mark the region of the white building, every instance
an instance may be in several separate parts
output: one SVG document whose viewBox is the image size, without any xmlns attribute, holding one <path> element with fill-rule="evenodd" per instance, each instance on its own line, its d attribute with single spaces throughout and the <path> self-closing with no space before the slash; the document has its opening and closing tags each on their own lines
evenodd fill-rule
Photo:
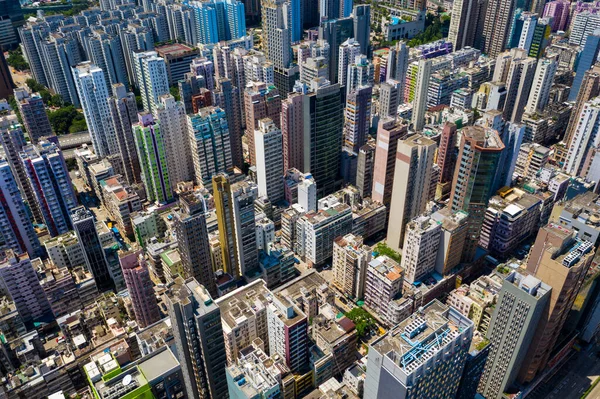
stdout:
<svg viewBox="0 0 600 399">
<path fill-rule="evenodd" d="M 543 59 L 538 62 L 526 108 L 526 113 L 532 114 L 543 111 L 548 103 L 550 91 L 557 68 L 557 62 L 550 59 Z"/>
<path fill-rule="evenodd" d="M 332 264 L 333 274 L 333 284 L 344 294 L 352 298 L 361 299 L 364 297 L 364 291 L 367 269 L 368 265 L 371 260 L 371 248 L 363 244 L 362 237 L 349 234 L 335 239 L 333 250 L 333 260 Z"/>
<path fill-rule="evenodd" d="M 161 95 L 169 94 L 169 88 L 168 77 L 165 60 L 157 55 L 156 51 L 141 51 L 134 54 L 135 67 L 138 86 L 140 90 L 143 103 L 144 110 L 153 113 L 159 104 L 159 100 Z"/>
<path fill-rule="evenodd" d="M 111 115 L 108 100 L 110 96 L 104 73 L 100 68 L 88 62 L 84 62 L 77 65 L 73 70 L 73 74 L 78 94 L 95 152 L 100 157 L 105 157 L 119 152 L 117 138 L 110 120 Z"/>
<path fill-rule="evenodd" d="M 254 130 L 254 141 L 256 158 L 257 178 L 259 195 L 268 197 L 271 203 L 275 204 L 284 199 L 283 162 L 283 138 L 281 130 L 275 124 L 271 119 L 266 118 L 258 121 L 258 129 Z"/>
<path fill-rule="evenodd" d="M 172 95 L 168 94 L 160 96 L 158 104 L 154 112 L 155 118 L 160 121 L 161 133 L 164 142 L 166 159 L 170 182 L 173 187 L 179 183 L 193 180 L 194 176 L 193 164 L 189 161 L 191 157 L 190 141 L 188 133 L 185 105 L 181 101 L 176 101 Z"/>
<path fill-rule="evenodd" d="M 354 61 L 356 57 L 360 55 L 360 43 L 353 38 L 349 38 L 349 39 L 342 43 L 339 48 L 338 65 L 338 83 L 341 85 L 346 85 L 348 76 L 348 68 Z M 335 67 L 334 65 L 329 67 Z"/>
<path fill-rule="evenodd" d="M 307 173 L 308 174 L 304 174 L 304 178 L 298 184 L 298 204 L 303 208 L 304 212 L 317 211 L 317 186 L 315 181 L 311 174 Z"/>
<path fill-rule="evenodd" d="M 408 282 L 413 283 L 425 277 L 434 271 L 440 242 L 440 235 L 442 231 L 442 224 L 427 216 L 419 216 L 407 224 L 404 242 L 401 266 L 405 271 L 405 278 Z"/>
</svg>

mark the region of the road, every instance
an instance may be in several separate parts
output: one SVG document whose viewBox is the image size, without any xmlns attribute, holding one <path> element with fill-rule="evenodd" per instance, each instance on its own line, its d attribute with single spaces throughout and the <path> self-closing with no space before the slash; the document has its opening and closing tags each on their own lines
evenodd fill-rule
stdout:
<svg viewBox="0 0 600 399">
<path fill-rule="evenodd" d="M 86 130 L 86 132 L 75 133 L 64 135 L 58 136 L 59 143 L 62 150 L 77 148 L 84 144 L 91 144 L 91 139 L 89 134 Z"/>
<path fill-rule="evenodd" d="M 600 349 L 599 345 L 591 345 L 577 353 L 562 366 L 549 380 L 544 382 L 531 394 L 527 396 L 527 399 L 580 399 L 581 396 L 600 375 L 600 360 L 596 354 Z M 600 399 L 600 385 L 597 385 L 592 393 L 586 399 Z"/>
</svg>

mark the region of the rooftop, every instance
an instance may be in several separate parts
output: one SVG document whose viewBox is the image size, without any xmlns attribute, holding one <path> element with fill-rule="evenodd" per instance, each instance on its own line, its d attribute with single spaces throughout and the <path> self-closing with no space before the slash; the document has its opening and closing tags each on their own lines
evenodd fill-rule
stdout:
<svg viewBox="0 0 600 399">
<path fill-rule="evenodd" d="M 178 43 L 172 43 L 174 44 L 169 44 L 157 47 L 155 47 L 155 51 L 162 57 L 168 57 L 172 58 L 180 56 L 186 55 L 191 52 L 198 53 L 194 48 Z"/>
<path fill-rule="evenodd" d="M 408 318 L 400 323 L 386 334 L 371 344 L 373 348 L 391 360 L 407 375 L 413 372 L 438 352 L 445 352 L 448 345 L 468 328 L 472 328 L 473 324 L 470 320 L 458 313 L 458 311 L 434 300 L 414 313 Z"/>
<path fill-rule="evenodd" d="M 234 327 L 252 317 L 261 310 L 266 309 L 266 305 L 272 301 L 272 296 L 263 279 L 258 279 L 247 285 L 237 289 L 216 300 L 216 303 L 219 307 L 221 311 L 221 316 L 225 332 L 230 332 Z"/>
</svg>

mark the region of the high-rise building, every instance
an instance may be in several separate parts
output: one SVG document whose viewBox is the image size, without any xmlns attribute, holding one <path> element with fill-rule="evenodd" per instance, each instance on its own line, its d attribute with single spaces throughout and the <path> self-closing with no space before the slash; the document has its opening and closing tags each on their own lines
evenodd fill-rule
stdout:
<svg viewBox="0 0 600 399">
<path fill-rule="evenodd" d="M 150 51 L 154 50 L 154 38 L 152 28 L 148 26 L 142 26 L 131 22 L 126 28 L 120 30 L 121 42 L 128 79 L 131 85 L 137 85 L 136 70 L 134 52 L 141 51 Z"/>
<path fill-rule="evenodd" d="M 406 225 L 405 234 L 403 255 L 401 261 L 401 266 L 405 272 L 405 280 L 411 283 L 411 284 L 421 280 L 431 274 L 435 269 L 436 259 L 440 242 L 440 235 L 442 231 L 442 224 L 434 219 L 424 215 L 416 217 Z"/>
<path fill-rule="evenodd" d="M 454 52 L 466 47 L 480 47 L 480 43 L 486 11 L 486 5 L 484 1 L 478 0 L 457 0 L 452 7 L 452 13 L 453 17 L 450 22 L 450 26 L 448 34 L 448 40 L 452 43 Z"/>
<path fill-rule="evenodd" d="M 84 115 L 96 154 L 101 157 L 118 153 L 118 146 L 116 138 L 116 134 L 110 121 L 111 115 L 107 99 L 110 97 L 107 84 L 103 70 L 89 62 L 84 62 L 77 65 L 73 70 L 78 96 L 80 100 Z"/>
<path fill-rule="evenodd" d="M 451 190 L 451 183 L 453 178 L 457 157 L 456 143 L 457 129 L 456 125 L 450 122 L 446 122 L 442 130 L 438 152 L 436 158 L 436 162 L 440 170 L 440 175 L 436 197 L 443 198 L 447 197 Z"/>
<path fill-rule="evenodd" d="M 378 108 L 380 117 L 389 117 L 396 118 L 398 113 L 398 106 L 401 100 L 401 83 L 392 79 L 389 79 L 380 85 L 379 90 L 379 104 Z"/>
<path fill-rule="evenodd" d="M 164 141 L 160 127 L 160 121 L 155 121 L 151 113 L 143 112 L 139 114 L 138 123 L 133 125 L 133 129 L 138 156 L 140 163 L 142 180 L 146 189 L 147 200 L 151 202 L 168 203 L 173 199 L 173 192 L 170 180 L 166 158 Z"/>
<path fill-rule="evenodd" d="M 98 287 L 101 291 L 110 288 L 114 285 L 113 279 L 110 273 L 103 247 L 100 241 L 93 214 L 83 206 L 72 209 L 70 215 L 77 238 L 83 250 L 85 262 L 87 269 L 91 272 Z"/>
<path fill-rule="evenodd" d="M 572 137 L 578 124 L 575 122 L 579 120 L 582 111 L 588 101 L 600 95 L 600 65 L 594 65 L 589 69 L 584 72 L 582 81 L 576 96 L 575 104 L 572 110 L 564 140 L 568 148 L 571 143 Z"/>
<path fill-rule="evenodd" d="M 360 86 L 348 93 L 346 101 L 344 129 L 344 146 L 356 154 L 359 150 L 367 141 L 371 121 L 371 110 L 372 86 Z"/>
<path fill-rule="evenodd" d="M 195 2 L 191 3 L 195 13 L 195 17 L 196 21 L 195 26 L 197 30 L 195 35 L 200 43 L 205 44 L 211 44 L 241 38 L 246 34 L 245 11 L 244 3 L 234 0 L 226 1 L 202 2 Z"/>
<path fill-rule="evenodd" d="M 371 248 L 363 244 L 362 237 L 351 234 L 346 235 L 335 239 L 333 249 L 333 258 L 332 262 L 333 278 L 332 283 L 346 296 L 357 299 L 363 299 L 366 280 L 366 274 L 368 265 L 371 260 Z"/>
<path fill-rule="evenodd" d="M 398 140 L 406 138 L 408 131 L 407 126 L 393 118 L 384 118 L 378 123 L 377 140 L 377 145 L 375 149 L 372 188 L 372 199 L 383 204 L 389 209 L 392 197 L 392 190 L 394 182 L 395 165 Z"/>
<path fill-rule="evenodd" d="M 547 365 L 571 309 L 594 257 L 594 244 L 590 241 L 576 237 L 574 231 L 555 224 L 550 224 L 539 230 L 537 237 L 527 264 L 527 271 L 543 282 L 552 287 L 548 309 L 540 319 L 537 330 L 530 345 L 518 377 L 521 383 L 531 382 Z"/>
<path fill-rule="evenodd" d="M 216 295 L 217 293 L 210 255 L 208 231 L 206 225 L 206 205 L 203 198 L 200 198 L 192 192 L 184 193 L 180 196 L 180 210 L 174 214 L 174 227 L 175 235 L 179 244 L 178 248 L 185 277 L 195 279 L 203 285 L 208 291 Z"/>
<path fill-rule="evenodd" d="M 143 255 L 141 250 L 122 255 L 119 259 L 121 267 L 123 271 L 123 276 L 131 299 L 136 321 L 142 329 L 160 320 L 161 316 L 154 291 L 154 284 L 151 279 L 147 263 Z"/>
<path fill-rule="evenodd" d="M 39 51 L 42 69 L 49 87 L 62 96 L 63 100 L 69 102 L 77 107 L 80 105 L 80 95 L 78 96 L 77 82 L 72 70 L 77 65 L 85 59 L 81 57 L 79 48 L 80 44 L 78 40 L 64 34 L 56 33 L 54 34 L 39 38 L 40 42 L 35 44 Z"/>
<path fill-rule="evenodd" d="M 281 104 L 281 127 L 283 138 L 283 151 L 284 171 L 292 168 L 296 168 L 300 170 L 304 170 L 304 95 L 300 93 L 291 93 Z"/>
<path fill-rule="evenodd" d="M 338 66 L 329 64 L 329 68 L 338 68 L 338 72 L 337 75 L 338 79 L 338 83 L 342 86 L 346 86 L 348 77 L 348 68 L 355 60 L 357 56 L 360 56 L 361 52 L 361 47 L 359 42 L 353 38 L 350 38 L 345 41 L 339 46 L 338 57 Z M 310 81 L 305 83 L 310 84 Z"/>
<path fill-rule="evenodd" d="M 329 53 L 328 62 L 331 67 L 329 69 L 329 81 L 333 83 L 335 82 L 339 82 L 338 70 L 335 66 L 339 65 L 339 55 L 338 50 L 342 44 L 348 39 L 354 36 L 354 23 L 351 17 L 343 18 L 329 20 L 321 23 L 319 27 L 319 39 L 326 41 L 329 45 Z"/>
<path fill-rule="evenodd" d="M 527 57 L 523 51 L 519 49 L 514 49 L 510 52 L 514 54 L 508 70 L 506 81 L 506 89 L 507 93 L 506 100 L 504 107 L 504 119 L 512 122 L 519 123 L 524 112 L 530 90 L 532 86 L 535 74 L 537 61 L 535 58 Z"/>
<path fill-rule="evenodd" d="M 246 181 L 230 184 L 228 175 L 218 174 L 213 177 L 213 193 L 217 217 L 218 228 L 221 245 L 223 262 L 225 267 L 224 271 L 230 274 L 237 279 L 243 276 L 247 272 L 256 268 L 258 264 L 258 257 L 256 245 L 256 237 L 254 211 L 254 201 L 258 196 L 258 189 L 256 185 Z"/>
<path fill-rule="evenodd" d="M 26 144 L 24 133 L 21 126 L 18 122 L 18 117 L 14 114 L 10 114 L 0 118 L 0 143 L 4 152 L 4 156 L 12 171 L 20 191 L 30 210 L 35 223 L 42 224 L 44 221 L 39 204 L 33 190 L 32 185 L 25 170 L 25 167 L 21 160 L 20 154 L 21 150 Z"/>
<path fill-rule="evenodd" d="M 512 270 L 503 282 L 497 303 L 493 313 L 491 323 L 486 336 L 491 343 L 490 353 L 480 382 L 478 392 L 491 399 L 501 399 L 506 391 L 515 382 L 522 364 L 526 357 L 528 349 L 536 331 L 540 319 L 547 308 L 550 298 L 552 288 L 533 276 L 521 274 Z"/>
<path fill-rule="evenodd" d="M 312 92 L 305 97 L 305 112 L 304 121 L 310 123 L 304 124 L 305 134 L 305 143 L 304 162 L 304 170 L 311 172 L 317 184 L 318 190 L 318 197 L 320 198 L 335 191 L 337 183 L 340 160 L 340 149 L 342 145 L 343 133 L 343 93 L 339 84 L 327 84 L 328 82 L 321 80 L 312 82 Z"/>
<path fill-rule="evenodd" d="M 568 101 L 575 101 L 578 97 L 586 71 L 589 71 L 596 62 L 600 49 L 600 31 L 596 30 L 593 34 L 588 35 L 586 43 L 582 51 L 577 64 L 576 74 L 573 80 L 569 94 Z"/>
<path fill-rule="evenodd" d="M 111 121 L 116 138 L 118 149 L 118 153 L 123 164 L 123 175 L 128 184 L 132 185 L 141 182 L 141 171 L 136 148 L 132 127 L 137 119 L 137 107 L 134 94 L 126 91 L 125 85 L 118 83 L 112 86 L 112 92 L 113 96 L 108 99 L 108 103 L 111 117 Z"/>
<path fill-rule="evenodd" d="M 193 180 L 194 173 L 193 164 L 188 160 L 193 159 L 190 144 L 190 138 L 188 132 L 186 113 L 184 104 L 180 101 L 176 101 L 171 94 L 160 96 L 158 105 L 153 115 L 160 121 L 162 138 L 164 142 L 167 165 L 169 173 L 169 178 L 172 185 Z"/>
<path fill-rule="evenodd" d="M 207 290 L 194 279 L 187 279 L 185 282 L 178 278 L 166 299 L 173 330 L 173 334 L 183 374 L 183 381 L 189 398 L 199 399 L 201 398 L 218 399 L 227 397 L 227 382 L 225 372 L 227 359 L 225 349 L 220 309 Z"/>
<path fill-rule="evenodd" d="M 254 139 L 254 132 L 258 127 L 258 121 L 264 118 L 269 118 L 279 127 L 280 122 L 281 104 L 281 98 L 277 87 L 273 85 L 267 85 L 263 83 L 254 83 L 251 87 L 247 87 L 244 93 L 244 106 L 246 121 L 246 136 L 251 165 L 256 165 L 256 159 Z"/>
<path fill-rule="evenodd" d="M 587 38 L 594 33 L 594 31 L 600 28 L 600 16 L 594 12 L 586 10 L 587 11 L 578 12 L 570 23 L 570 28 L 571 32 L 569 38 L 569 44 L 581 46 L 585 47 Z"/>
<path fill-rule="evenodd" d="M 267 59 L 273 62 L 275 68 L 278 69 L 288 68 L 291 64 L 293 60 L 293 55 L 291 46 L 292 40 L 292 30 L 293 20 L 289 3 L 283 0 L 261 0 L 262 19 L 262 28 L 263 34 L 262 43 Z"/>
<path fill-rule="evenodd" d="M 543 17 L 548 17 L 552 18 L 552 31 L 555 32 L 560 30 L 564 31 L 568 28 L 568 24 L 570 11 L 570 3 L 566 0 L 554 0 L 546 3 L 544 8 Z"/>
<path fill-rule="evenodd" d="M 532 84 L 525 112 L 531 114 L 540 113 L 545 109 L 549 99 L 550 94 L 550 90 L 553 84 L 555 74 L 558 66 L 556 61 L 549 59 L 541 59 L 538 62 Z"/>
<path fill-rule="evenodd" d="M 451 273 L 454 268 L 460 264 L 462 252 L 467 234 L 467 222 L 468 214 L 463 211 L 452 212 L 449 208 L 444 208 L 432 214 L 432 218 L 440 222 L 442 226 L 442 230 L 440 234 L 440 244 L 438 249 L 435 270 L 441 275 L 445 276 Z"/>
<path fill-rule="evenodd" d="M 390 397 L 406 399 L 439 397 L 450 398 L 455 397 L 473 336 L 473 323 L 455 309 L 442 304 L 436 300 L 422 307 L 387 333 L 370 344 L 364 390 L 364 399 L 376 399 Z"/>
<path fill-rule="evenodd" d="M 284 199 L 283 162 L 283 139 L 281 131 L 270 118 L 266 118 L 258 121 L 258 128 L 254 132 L 254 137 L 258 190 L 259 195 L 268 197 L 272 204 L 276 204 Z"/>
<path fill-rule="evenodd" d="M 8 294 L 15 304 L 20 317 L 24 323 L 28 324 L 37 321 L 42 321 L 44 317 L 51 315 L 51 308 L 31 261 L 27 254 L 16 254 L 12 249 L 5 252 L 0 260 L 0 279 Z"/>
<path fill-rule="evenodd" d="M 329 67 L 327 60 L 324 56 L 319 56 L 317 57 L 311 57 L 307 58 L 302 62 L 300 72 L 300 82 L 310 86 L 312 80 L 317 79 L 327 79 L 329 75 Z"/>
<path fill-rule="evenodd" d="M 359 87 L 364 86 L 373 86 L 374 82 L 374 64 L 364 55 L 358 55 L 350 63 L 347 70 L 346 91 L 348 94 Z"/>
<path fill-rule="evenodd" d="M 45 223 L 49 233 L 53 237 L 65 233 L 71 229 L 71 222 L 68 213 L 77 206 L 77 200 L 64 158 L 59 148 L 53 143 L 42 141 L 37 146 L 29 145 L 23 147 L 20 157 Z"/>
<path fill-rule="evenodd" d="M 0 240 L 2 248 L 9 248 L 18 254 L 27 253 L 30 258 L 36 258 L 42 256 L 43 252 L 38 238 L 27 210 L 10 166 L 5 160 L 0 160 Z"/>
<path fill-rule="evenodd" d="M 196 115 L 187 115 L 188 130 L 191 154 L 196 182 L 205 186 L 210 185 L 212 176 L 220 173 L 231 172 L 233 167 L 228 124 L 225 113 L 221 108 L 215 107 L 207 107 L 201 109 Z"/>
<path fill-rule="evenodd" d="M 592 150 L 596 145 L 598 139 L 597 132 L 600 121 L 598 117 L 600 113 L 600 98 L 597 97 L 586 102 L 578 117 L 575 127 L 572 134 L 564 168 L 567 173 L 576 176 L 586 177 L 591 165 L 590 159 L 595 156 Z"/>
<path fill-rule="evenodd" d="M 25 88 L 16 88 L 14 92 L 15 99 L 25 127 L 31 142 L 35 145 L 40 137 L 47 137 L 52 135 L 52 130 L 48 116 L 46 112 L 44 103 L 39 93 L 31 93 Z"/>
<path fill-rule="evenodd" d="M 361 54 L 371 57 L 370 39 L 371 17 L 371 6 L 368 4 L 361 4 L 359 5 L 355 5 L 352 11 L 352 15 L 354 28 L 354 38 L 360 45 Z M 341 16 L 346 17 L 345 11 Z"/>
<path fill-rule="evenodd" d="M 515 0 L 492 0 L 488 2 L 482 31 L 481 51 L 491 57 L 495 57 L 504 50 L 509 32 L 513 14 L 515 7 Z"/>
<path fill-rule="evenodd" d="M 376 147 L 374 142 L 369 142 L 359 149 L 357 163 L 357 170 L 356 185 L 362 198 L 371 197 L 373 183 L 374 165 Z"/>
<path fill-rule="evenodd" d="M 505 147 L 496 130 L 479 126 L 470 126 L 462 128 L 462 133 L 457 160 L 457 165 L 452 183 L 452 189 L 450 197 L 452 211 L 464 211 L 469 214 L 468 227 L 468 232 L 463 253 L 463 261 L 469 261 L 473 259 L 479 238 L 479 233 L 487 207 L 489 199 L 493 194 L 499 162 Z"/>
<path fill-rule="evenodd" d="M 145 51 L 141 50 L 133 53 L 137 82 L 141 94 L 144 110 L 151 113 L 155 111 L 159 104 L 159 100 L 161 95 L 169 94 L 168 76 L 164 59 L 158 56 L 156 51 Z"/>
<path fill-rule="evenodd" d="M 227 118 L 232 156 L 233 165 L 243 169 L 244 164 L 242 142 L 242 136 L 243 132 L 242 123 L 245 113 L 241 98 L 244 95 L 241 92 L 242 88 L 234 86 L 232 80 L 224 78 L 218 79 L 218 89 L 212 92 L 215 105 L 223 109 Z"/>
<path fill-rule="evenodd" d="M 91 35 L 85 38 L 85 42 L 91 63 L 103 70 L 105 77 L 105 81 L 109 87 L 119 83 L 124 85 L 128 85 L 128 80 L 126 66 L 124 56 L 122 49 L 121 39 L 119 35 L 115 35 L 98 30 L 94 30 Z"/>
<path fill-rule="evenodd" d="M 388 55 L 386 69 L 386 80 L 392 79 L 399 82 L 399 102 L 404 102 L 405 92 L 405 80 L 408 67 L 409 53 L 408 47 L 406 45 L 404 41 L 398 41 L 395 46 L 390 48 Z"/>
<path fill-rule="evenodd" d="M 432 61 L 431 59 L 420 59 L 416 80 L 415 96 L 414 98 L 412 114 L 412 127 L 414 131 L 420 131 L 423 129 L 425 122 L 425 113 L 427 109 L 427 100 L 430 77 L 431 77 Z"/>
<path fill-rule="evenodd" d="M 393 189 L 390 206 L 390 222 L 388 226 L 387 243 L 392 249 L 397 250 L 404 248 L 406 225 L 413 219 L 425 211 L 428 200 L 428 192 L 431 182 L 431 175 L 433 166 L 434 156 L 437 146 L 435 142 L 421 135 L 413 135 L 404 140 L 398 140 L 394 176 Z"/>
</svg>

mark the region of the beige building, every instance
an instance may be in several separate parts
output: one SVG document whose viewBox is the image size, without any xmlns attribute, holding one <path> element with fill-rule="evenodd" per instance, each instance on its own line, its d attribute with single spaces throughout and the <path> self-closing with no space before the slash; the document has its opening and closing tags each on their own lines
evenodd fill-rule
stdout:
<svg viewBox="0 0 600 399">
<path fill-rule="evenodd" d="M 363 244 L 363 238 L 352 234 L 348 234 L 343 237 L 336 238 L 334 242 L 333 253 L 333 285 L 342 292 L 345 296 L 356 299 L 362 299 L 364 296 L 364 289 L 367 267 L 371 259 L 371 248 Z"/>
</svg>

